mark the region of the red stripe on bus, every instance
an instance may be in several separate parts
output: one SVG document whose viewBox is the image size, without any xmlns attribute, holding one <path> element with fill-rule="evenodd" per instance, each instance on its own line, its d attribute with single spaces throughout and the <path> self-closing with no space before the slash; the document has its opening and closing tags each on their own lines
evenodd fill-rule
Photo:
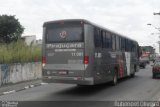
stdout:
<svg viewBox="0 0 160 107">
<path fill-rule="evenodd" d="M 123 72 L 122 63 L 119 63 L 119 68 L 120 78 L 122 78 Z"/>
</svg>

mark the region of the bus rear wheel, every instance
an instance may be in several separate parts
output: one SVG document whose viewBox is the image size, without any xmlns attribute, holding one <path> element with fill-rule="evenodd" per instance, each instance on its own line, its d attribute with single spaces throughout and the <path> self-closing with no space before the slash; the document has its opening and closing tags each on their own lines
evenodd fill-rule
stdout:
<svg viewBox="0 0 160 107">
<path fill-rule="evenodd" d="M 131 78 L 135 77 L 135 71 L 131 74 Z"/>
<path fill-rule="evenodd" d="M 156 76 L 153 72 L 152 77 L 154 80 L 156 77 Z"/>
<path fill-rule="evenodd" d="M 135 65 L 133 73 L 131 75 L 132 78 L 135 77 L 135 73 L 137 68 Z"/>
</svg>

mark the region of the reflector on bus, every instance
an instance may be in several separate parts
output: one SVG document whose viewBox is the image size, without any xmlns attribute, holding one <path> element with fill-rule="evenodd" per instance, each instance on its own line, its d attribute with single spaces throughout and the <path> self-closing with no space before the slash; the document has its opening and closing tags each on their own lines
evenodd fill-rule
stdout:
<svg viewBox="0 0 160 107">
<path fill-rule="evenodd" d="M 89 56 L 84 56 L 84 64 L 88 64 L 89 62 Z"/>
<path fill-rule="evenodd" d="M 46 63 L 46 57 L 42 56 L 42 66 L 44 67 Z"/>
</svg>

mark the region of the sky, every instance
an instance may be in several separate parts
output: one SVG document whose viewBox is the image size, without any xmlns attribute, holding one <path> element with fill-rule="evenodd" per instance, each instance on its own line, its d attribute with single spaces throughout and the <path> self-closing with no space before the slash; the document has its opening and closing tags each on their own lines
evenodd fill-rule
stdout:
<svg viewBox="0 0 160 107">
<path fill-rule="evenodd" d="M 85 19 L 104 27 L 119 33 L 135 40 L 138 41 L 139 44 L 143 46 L 148 45 L 153 46 L 157 49 L 155 50 L 158 51 L 158 46 L 157 41 L 160 40 L 159 35 L 156 33 L 160 33 L 158 30 L 153 27 L 154 26 L 156 27 L 160 27 L 160 15 L 153 15 L 153 12 L 157 12 L 156 13 L 160 12 L 160 0 L 0 0 L 0 15 L 4 14 L 11 15 L 15 15 L 25 29 L 23 36 L 28 35 L 36 35 L 37 39 L 41 39 L 42 37 L 42 27 L 44 22 L 49 21 L 63 19 Z M 151 23 L 153 26 L 150 26 L 146 24 Z"/>
</svg>

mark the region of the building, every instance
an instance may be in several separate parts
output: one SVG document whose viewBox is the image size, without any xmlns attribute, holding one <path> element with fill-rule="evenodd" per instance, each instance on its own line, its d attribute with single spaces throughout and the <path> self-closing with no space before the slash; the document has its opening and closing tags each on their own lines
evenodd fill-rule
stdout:
<svg viewBox="0 0 160 107">
<path fill-rule="evenodd" d="M 141 46 L 142 53 L 144 53 L 155 54 L 155 49 L 151 46 Z"/>
<path fill-rule="evenodd" d="M 38 39 L 40 40 L 36 40 L 35 46 L 36 45 L 41 47 L 42 45 L 42 39 Z"/>
<path fill-rule="evenodd" d="M 27 45 L 31 45 L 31 44 L 35 45 L 36 43 L 36 35 L 29 35 L 21 37 L 22 41 L 23 39 Z"/>
<path fill-rule="evenodd" d="M 42 39 L 36 40 L 36 35 L 28 35 L 30 36 L 25 36 L 21 37 L 22 41 L 23 39 L 27 45 L 32 45 L 30 44 L 35 45 L 41 46 L 42 44 Z"/>
<path fill-rule="evenodd" d="M 38 39 L 40 40 L 36 40 L 36 44 L 38 45 L 42 44 L 42 39 Z"/>
<path fill-rule="evenodd" d="M 141 58 L 143 58 L 154 61 L 156 56 L 155 51 L 155 49 L 151 46 L 141 46 L 142 53 Z"/>
</svg>

